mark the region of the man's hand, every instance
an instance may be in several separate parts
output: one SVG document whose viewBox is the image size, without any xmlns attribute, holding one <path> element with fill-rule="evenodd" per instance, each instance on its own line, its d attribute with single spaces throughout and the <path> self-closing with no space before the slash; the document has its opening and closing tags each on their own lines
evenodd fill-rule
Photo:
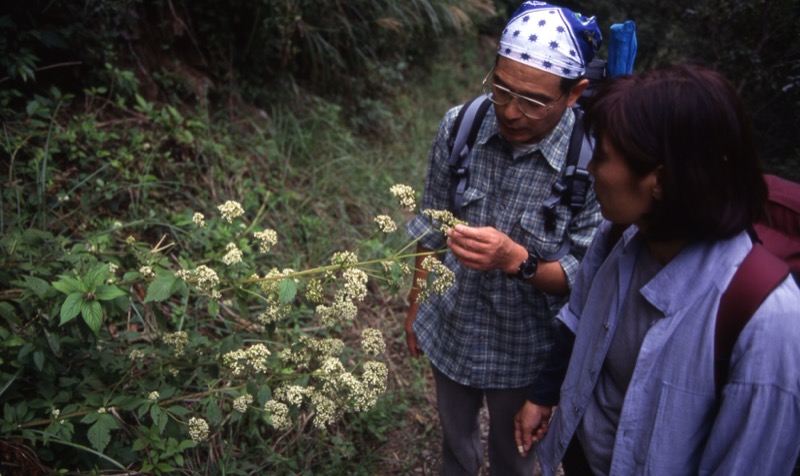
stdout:
<svg viewBox="0 0 800 476">
<path fill-rule="evenodd" d="M 500 269 L 509 274 L 513 274 L 521 262 L 527 258 L 527 252 L 524 247 L 513 242 L 509 236 L 492 227 L 470 227 L 458 224 L 456 227 L 447 231 L 449 247 L 458 260 L 467 267 L 483 271 L 496 269 Z"/>
<path fill-rule="evenodd" d="M 552 414 L 552 407 L 540 406 L 528 401 L 525 404 L 515 417 L 515 437 L 519 452 L 523 457 L 527 456 L 533 444 L 541 440 L 545 435 L 549 428 L 549 421 Z"/>
</svg>

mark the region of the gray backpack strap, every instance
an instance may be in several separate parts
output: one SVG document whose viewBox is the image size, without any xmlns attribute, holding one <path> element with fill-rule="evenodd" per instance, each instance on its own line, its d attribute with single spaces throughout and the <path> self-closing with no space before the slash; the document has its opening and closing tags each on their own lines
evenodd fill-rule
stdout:
<svg viewBox="0 0 800 476">
<path fill-rule="evenodd" d="M 487 96 L 482 95 L 464 104 L 459 112 L 450 135 L 450 157 L 448 161 L 451 179 L 450 196 L 451 211 L 456 217 L 460 216 L 463 205 L 463 195 L 469 184 L 470 153 L 487 110 L 491 104 Z"/>
<path fill-rule="evenodd" d="M 545 219 L 545 229 L 550 230 L 555 230 L 557 221 L 556 206 L 560 203 L 569 206 L 572 213 L 576 213 L 586 205 L 586 199 L 591 183 L 588 169 L 588 165 L 592 157 L 594 148 L 594 140 L 589 134 L 585 134 L 582 121 L 583 113 L 582 109 L 575 107 L 573 111 L 575 115 L 575 121 L 567 154 L 565 170 L 563 177 L 553 185 L 550 196 L 546 199 L 543 205 L 543 211 Z M 559 259 L 569 252 L 572 243 L 565 239 L 557 252 L 540 256 L 547 261 L 554 261 Z"/>
</svg>

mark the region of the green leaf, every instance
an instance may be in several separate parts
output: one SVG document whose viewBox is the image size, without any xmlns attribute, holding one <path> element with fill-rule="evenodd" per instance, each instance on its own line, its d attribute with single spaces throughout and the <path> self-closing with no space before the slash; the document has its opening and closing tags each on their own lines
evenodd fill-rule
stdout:
<svg viewBox="0 0 800 476">
<path fill-rule="evenodd" d="M 212 299 L 209 301 L 208 308 L 208 312 L 210 316 L 210 317 L 215 318 L 219 313 L 220 309 L 220 305 L 216 300 Z"/>
<path fill-rule="evenodd" d="M 87 433 L 87 436 L 93 448 L 101 452 L 103 451 L 110 441 L 110 430 L 118 428 L 118 426 L 114 417 L 108 414 L 100 414 L 97 420 L 89 429 Z"/>
<path fill-rule="evenodd" d="M 206 419 L 210 425 L 214 426 L 215 425 L 219 425 L 222 421 L 222 411 L 219 405 L 209 405 L 206 409 Z"/>
<path fill-rule="evenodd" d="M 0 317 L 1 317 L 8 322 L 16 325 L 20 325 L 21 321 L 17 315 L 14 308 L 10 303 L 6 302 L 0 302 Z"/>
<path fill-rule="evenodd" d="M 78 279 L 71 276 L 61 275 L 59 281 L 52 283 L 52 286 L 62 293 L 66 294 L 70 294 L 83 291 L 83 287 Z"/>
<path fill-rule="evenodd" d="M 81 307 L 83 303 L 83 292 L 74 292 L 68 295 L 61 307 L 60 316 L 60 325 L 63 325 L 76 317 L 81 311 Z"/>
<path fill-rule="evenodd" d="M 92 423 L 96 422 L 99 418 L 100 414 L 96 412 L 92 412 L 85 415 L 80 421 L 82 423 Z"/>
<path fill-rule="evenodd" d="M 135 440 L 132 446 L 131 450 L 135 452 L 141 451 L 141 450 L 145 449 L 146 445 L 146 443 L 143 439 L 139 438 L 139 439 Z"/>
<path fill-rule="evenodd" d="M 196 447 L 198 443 L 190 439 L 189 440 L 185 440 L 181 441 L 178 447 L 178 451 L 183 451 L 187 449 Z"/>
<path fill-rule="evenodd" d="M 96 334 L 98 334 L 103 321 L 103 312 L 101 304 L 97 301 L 82 301 L 82 303 L 80 311 L 84 321 Z"/>
<path fill-rule="evenodd" d="M 45 360 L 44 352 L 41 350 L 37 350 L 33 353 L 33 357 L 34 363 L 40 372 L 42 370 L 44 366 Z"/>
<path fill-rule="evenodd" d="M 294 299 L 296 295 L 297 291 L 297 284 L 294 279 L 290 278 L 284 278 L 279 284 L 279 299 L 281 303 L 287 304 L 291 303 Z"/>
<path fill-rule="evenodd" d="M 26 275 L 27 276 L 22 276 L 26 283 L 26 287 L 34 292 L 38 298 L 42 299 L 46 299 L 53 296 L 52 288 L 48 282 L 40 278 Z"/>
<path fill-rule="evenodd" d="M 172 294 L 174 285 L 177 279 L 175 275 L 171 273 L 166 273 L 158 276 L 148 287 L 147 294 L 144 300 L 145 303 L 152 302 L 162 302 L 169 298 Z"/>
<path fill-rule="evenodd" d="M 126 293 L 117 287 L 110 285 L 101 285 L 96 288 L 95 295 L 96 299 L 103 301 L 107 301 L 115 299 L 119 297 L 126 296 Z"/>
<path fill-rule="evenodd" d="M 84 276 L 82 280 L 88 291 L 94 291 L 107 280 L 109 275 L 108 268 L 108 264 L 102 264 L 91 270 Z"/>
</svg>

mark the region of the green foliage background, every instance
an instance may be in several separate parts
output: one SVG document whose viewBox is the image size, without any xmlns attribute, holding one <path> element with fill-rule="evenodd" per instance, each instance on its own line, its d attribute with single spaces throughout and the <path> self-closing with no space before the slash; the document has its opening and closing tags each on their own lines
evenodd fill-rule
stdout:
<svg viewBox="0 0 800 476">
<path fill-rule="evenodd" d="M 387 190 L 394 183 L 406 183 L 422 191 L 428 146 L 443 112 L 479 92 L 479 82 L 493 61 L 494 37 L 518 2 L 478 0 L 245 0 L 234 2 L 171 0 L 9 0 L 0 7 L 0 248 L 0 400 L 3 404 L 0 455 L 34 474 L 43 468 L 96 472 L 117 468 L 191 474 L 404 474 L 421 464 L 407 455 L 419 454 L 435 440 L 425 398 L 424 367 L 407 361 L 402 331 L 403 292 L 372 285 L 355 322 L 322 332 L 308 303 L 283 296 L 297 307 L 285 320 L 262 332 L 250 328 L 261 305 L 247 300 L 246 284 L 231 285 L 228 298 L 219 302 L 181 288 L 170 272 L 218 261 L 228 242 L 253 251 L 242 229 L 223 224 L 204 234 L 192 229 L 192 213 L 203 212 L 212 221 L 217 205 L 231 198 L 245 207 L 244 229 L 277 229 L 280 241 L 268 255 L 250 254 L 241 274 L 287 268 L 308 269 L 326 264 L 334 252 L 357 247 L 362 258 L 385 259 L 406 244 L 401 232 L 384 240 L 375 239 L 373 217 L 394 206 Z M 681 60 L 703 61 L 719 69 L 737 84 L 750 107 L 767 169 L 800 181 L 800 54 L 795 37 L 799 0 L 595 1 L 561 3 L 598 18 L 602 27 L 631 18 L 637 22 L 639 42 L 636 70 Z M 214 355 L 260 339 L 287 345 L 302 335 L 340 338 L 352 343 L 366 327 L 382 328 L 388 345 L 389 389 L 371 412 L 349 414 L 323 432 L 298 422 L 290 433 L 276 432 L 260 412 L 231 413 L 231 399 L 246 391 L 262 406 L 279 376 L 233 385 L 215 363 Z M 164 333 L 189 330 L 191 358 L 179 359 L 154 344 Z M 198 445 L 180 423 L 197 413 L 213 423 L 211 439 Z M 153 347 L 156 370 L 130 364 L 130 349 Z M 363 359 L 355 347 L 341 359 L 356 366 Z M 157 389 L 166 403 L 156 405 L 145 397 Z M 159 276 L 154 280 L 137 271 L 146 264 Z M 109 262 L 121 269 L 110 283 Z M 54 407 L 70 418 L 54 418 Z M 402 435 L 403 449 L 391 443 Z"/>
</svg>

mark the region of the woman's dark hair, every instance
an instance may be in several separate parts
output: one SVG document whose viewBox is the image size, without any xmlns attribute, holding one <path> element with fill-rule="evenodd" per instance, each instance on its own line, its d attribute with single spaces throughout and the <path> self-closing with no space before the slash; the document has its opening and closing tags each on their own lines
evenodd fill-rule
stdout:
<svg viewBox="0 0 800 476">
<path fill-rule="evenodd" d="M 656 201 L 647 219 L 647 237 L 655 241 L 704 239 L 716 240 L 730 237 L 744 230 L 762 216 L 767 196 L 767 191 L 749 120 L 740 96 L 730 82 L 713 70 L 698 65 L 681 65 L 651 71 L 638 75 L 614 79 L 601 88 L 588 107 L 584 118 L 586 130 L 592 131 L 599 142 L 608 141 L 624 159 L 636 176 L 643 177 L 660 167 L 658 175 L 663 192 L 662 199 Z"/>
</svg>

